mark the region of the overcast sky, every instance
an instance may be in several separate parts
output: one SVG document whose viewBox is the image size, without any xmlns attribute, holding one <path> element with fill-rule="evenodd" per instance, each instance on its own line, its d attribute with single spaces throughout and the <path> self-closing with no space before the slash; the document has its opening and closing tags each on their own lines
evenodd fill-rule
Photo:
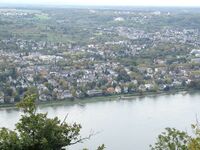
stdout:
<svg viewBox="0 0 200 150">
<path fill-rule="evenodd" d="M 66 5 L 117 5 L 136 6 L 200 6 L 200 0 L 0 0 L 0 3 L 4 3 L 19 4 L 38 4 L 53 5 L 51 4 L 61 5 L 65 4 Z"/>
</svg>

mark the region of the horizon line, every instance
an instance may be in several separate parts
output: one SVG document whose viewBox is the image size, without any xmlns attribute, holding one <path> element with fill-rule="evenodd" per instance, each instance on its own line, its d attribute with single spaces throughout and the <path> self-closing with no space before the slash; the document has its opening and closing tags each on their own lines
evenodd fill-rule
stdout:
<svg viewBox="0 0 200 150">
<path fill-rule="evenodd" d="M 116 4 L 118 5 L 101 4 L 96 4 L 98 5 L 92 4 L 61 4 L 51 3 L 47 4 L 43 3 L 1 3 L 0 1 L 0 7 L 2 6 L 6 7 L 13 6 L 11 7 L 16 6 L 24 6 L 22 7 L 26 6 L 30 6 L 35 7 L 33 6 L 46 7 L 130 7 L 134 8 L 133 7 L 137 8 L 138 7 L 143 8 L 141 7 L 150 8 L 157 8 L 161 7 L 164 8 L 162 7 L 169 8 L 199 8 L 200 6 L 200 5 L 195 5 L 197 6 L 193 5 L 189 6 L 179 5 L 120 5 Z"/>
</svg>

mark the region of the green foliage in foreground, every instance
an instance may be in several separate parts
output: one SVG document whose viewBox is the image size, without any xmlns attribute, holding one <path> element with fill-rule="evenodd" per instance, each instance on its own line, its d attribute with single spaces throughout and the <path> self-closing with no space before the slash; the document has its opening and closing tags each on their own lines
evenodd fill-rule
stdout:
<svg viewBox="0 0 200 150">
<path fill-rule="evenodd" d="M 67 124 L 64 119 L 63 123 L 56 117 L 52 119 L 48 118 L 47 119 L 47 114 L 37 113 L 36 112 L 36 104 L 35 106 L 36 95 L 30 95 L 25 97 L 23 101 L 17 104 L 17 105 L 23 112 L 24 113 L 19 121 L 16 125 L 16 129 L 13 131 L 10 130 L 5 128 L 0 129 L 0 150 L 59 150 L 63 149 L 68 146 L 81 142 L 88 138 L 81 138 L 80 133 L 81 125 L 75 123 L 71 125 Z M 98 150 L 102 150 L 106 147 L 103 145 L 98 148 Z"/>
<path fill-rule="evenodd" d="M 166 128 L 166 131 L 159 135 L 157 139 L 157 141 L 154 146 L 150 146 L 152 150 L 200 150 L 200 127 L 198 123 L 194 125 L 192 125 L 192 129 L 194 133 L 194 136 L 187 135 L 189 134 L 183 131 L 180 131 L 176 129 L 172 128 Z"/>
</svg>

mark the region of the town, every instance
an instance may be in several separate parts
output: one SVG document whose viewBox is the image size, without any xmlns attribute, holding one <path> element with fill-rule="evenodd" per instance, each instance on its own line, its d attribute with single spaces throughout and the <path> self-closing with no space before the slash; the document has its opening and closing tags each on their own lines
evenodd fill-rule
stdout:
<svg viewBox="0 0 200 150">
<path fill-rule="evenodd" d="M 41 9 L 12 9 L 0 8 L 0 104 L 19 102 L 26 92 L 34 92 L 38 94 L 38 100 L 43 102 L 61 100 L 71 100 L 79 98 L 120 94 L 126 94 L 152 92 L 156 93 L 160 91 L 186 90 L 200 88 L 200 31 L 199 22 L 200 12 L 188 10 L 186 14 L 184 10 L 165 9 L 164 11 L 154 9 L 150 10 L 129 9 L 79 9 L 71 8 L 50 10 L 45 8 Z"/>
</svg>

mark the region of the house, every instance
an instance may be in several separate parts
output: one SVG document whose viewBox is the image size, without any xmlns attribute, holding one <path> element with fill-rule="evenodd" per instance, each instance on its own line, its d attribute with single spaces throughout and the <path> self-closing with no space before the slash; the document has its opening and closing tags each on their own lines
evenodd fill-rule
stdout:
<svg viewBox="0 0 200 150">
<path fill-rule="evenodd" d="M 138 89 L 141 91 L 144 91 L 142 92 L 146 91 L 146 89 L 145 85 L 141 84 Z"/>
<path fill-rule="evenodd" d="M 128 87 L 126 85 L 123 89 L 124 93 L 128 93 L 129 91 Z"/>
<path fill-rule="evenodd" d="M 146 70 L 148 74 L 152 74 L 153 73 L 153 69 L 151 68 L 147 68 Z"/>
<path fill-rule="evenodd" d="M 113 20 L 115 21 L 124 21 L 124 18 L 120 17 L 118 17 Z"/>
<path fill-rule="evenodd" d="M 136 85 L 138 84 L 138 81 L 137 80 L 133 80 L 132 83 Z"/>
<path fill-rule="evenodd" d="M 110 94 L 114 94 L 115 93 L 115 89 L 113 87 L 109 87 L 108 89 L 107 87 L 106 93 Z"/>
<path fill-rule="evenodd" d="M 192 80 L 188 79 L 187 78 L 186 84 L 190 84 Z"/>
<path fill-rule="evenodd" d="M 4 100 L 1 96 L 0 100 L 0 104 L 3 104 L 4 102 Z"/>
<path fill-rule="evenodd" d="M 122 90 L 120 86 L 116 86 L 115 88 L 115 92 L 118 94 L 119 94 L 123 91 Z"/>
<path fill-rule="evenodd" d="M 73 97 L 69 90 L 64 90 L 64 91 L 60 93 L 59 99 L 69 99 L 73 98 Z"/>
<path fill-rule="evenodd" d="M 39 100 L 42 101 L 47 101 L 47 96 L 45 94 L 41 94 L 39 97 Z"/>
<path fill-rule="evenodd" d="M 151 84 L 145 84 L 146 91 L 147 90 L 151 90 L 153 87 L 153 85 Z"/>
<path fill-rule="evenodd" d="M 101 96 L 103 94 L 102 90 L 88 90 L 87 94 L 90 96 Z"/>
<path fill-rule="evenodd" d="M 200 63 L 200 58 L 193 58 L 191 61 L 191 62 L 196 63 Z"/>
<path fill-rule="evenodd" d="M 9 101 L 10 103 L 14 103 L 14 98 L 12 96 Z"/>
<path fill-rule="evenodd" d="M 193 49 L 190 53 L 191 54 L 197 56 L 199 56 L 200 54 L 200 50 Z"/>
<path fill-rule="evenodd" d="M 173 81 L 172 85 L 175 86 L 181 86 L 182 82 L 176 80 L 174 81 Z"/>
<path fill-rule="evenodd" d="M 44 91 L 48 91 L 48 89 L 45 85 L 41 84 L 39 84 L 38 87 L 39 94 L 43 93 Z"/>
</svg>

